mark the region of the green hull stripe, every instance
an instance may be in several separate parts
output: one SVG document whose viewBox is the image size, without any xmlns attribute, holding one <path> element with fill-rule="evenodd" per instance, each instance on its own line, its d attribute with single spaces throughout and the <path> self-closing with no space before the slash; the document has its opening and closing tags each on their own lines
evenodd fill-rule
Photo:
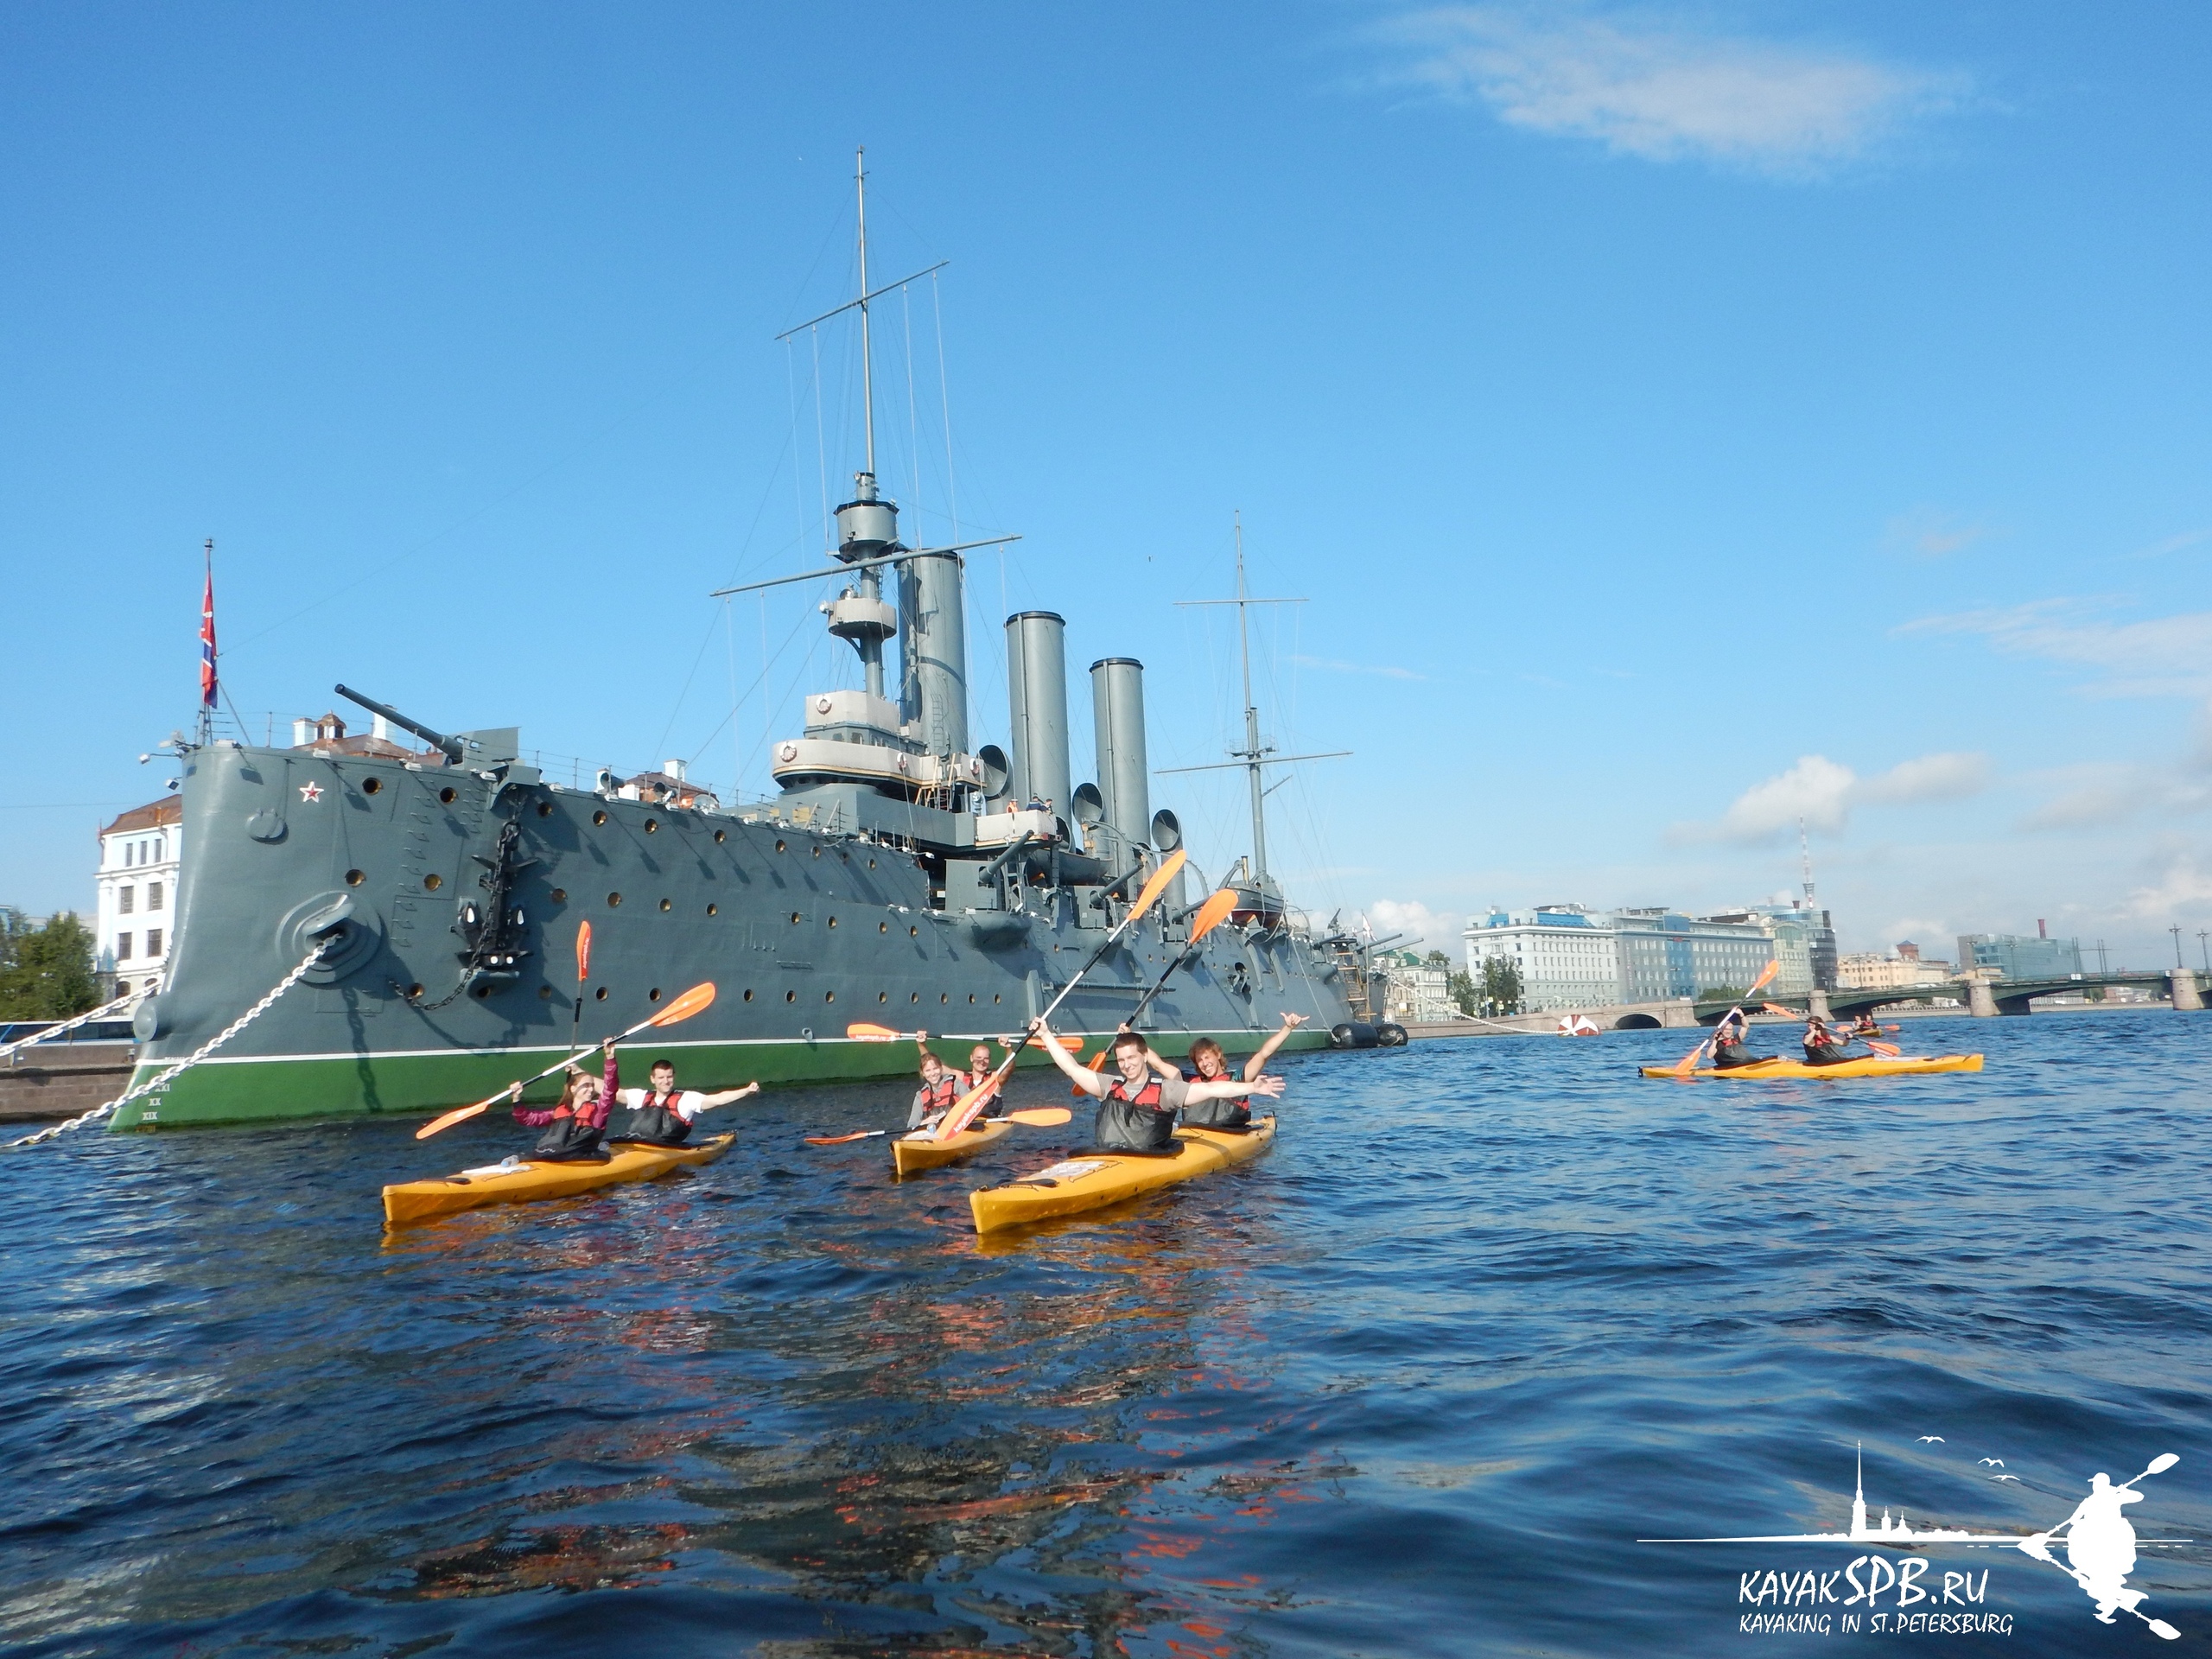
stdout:
<svg viewBox="0 0 2212 1659">
<path fill-rule="evenodd" d="M 542 1049 L 241 1058 L 203 1063 L 111 1119 L 113 1130 L 379 1115 L 429 1116 L 491 1095 L 521 1073 L 537 1071 L 562 1051 Z M 627 1069 L 637 1071 L 661 1050 L 681 1051 L 681 1086 L 712 1091 L 748 1082 L 811 1084 L 912 1077 L 917 1059 L 910 1043 L 866 1044 L 839 1039 L 810 1044 L 802 1041 L 658 1044 L 648 1038 L 625 1049 Z M 1198 1038 L 1210 1035 L 1231 1054 L 1251 1053 L 1269 1033 L 1242 1031 L 1146 1033 L 1163 1055 L 1180 1058 Z M 945 1039 L 931 1043 L 941 1058 L 962 1068 L 976 1038 Z M 1293 1034 L 1286 1049 L 1325 1048 L 1328 1033 L 1310 1027 Z M 531 1091 L 532 1102 L 555 1096 L 557 1079 L 548 1078 Z M 158 1076 L 161 1065 L 147 1063 L 134 1073 L 133 1086 Z M 1050 1065 L 1049 1057 L 1032 1052 L 1021 1058 L 1025 1066 Z M 595 1056 L 587 1052 L 581 1063 L 593 1066 Z M 1085 1039 L 1103 1045 L 1109 1033 Z"/>
</svg>

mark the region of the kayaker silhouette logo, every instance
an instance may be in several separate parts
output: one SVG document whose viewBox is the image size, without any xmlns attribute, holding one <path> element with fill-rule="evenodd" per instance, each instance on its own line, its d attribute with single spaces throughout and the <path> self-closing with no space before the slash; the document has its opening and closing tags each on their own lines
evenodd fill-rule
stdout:
<svg viewBox="0 0 2212 1659">
<path fill-rule="evenodd" d="M 2069 1574 L 2093 1602 L 2098 1621 L 2113 1624 L 2117 1611 L 2126 1611 L 2163 1639 L 2178 1639 L 2177 1628 L 2140 1611 L 2148 1593 L 2126 1583 L 2137 1565 L 2139 1547 L 2171 1547 L 2192 1542 L 2187 1539 L 2139 1539 L 2124 1509 L 2145 1500 L 2138 1483 L 2172 1468 L 2180 1459 L 2177 1452 L 2160 1453 L 2139 1474 L 2116 1484 L 2105 1471 L 2089 1478 L 2089 1492 L 2062 1522 L 2032 1534 L 1986 1533 L 1946 1527 L 1916 1528 L 1885 1506 L 1878 1522 L 1869 1522 L 1865 1498 L 1862 1448 L 1847 1532 L 1637 1540 L 1645 1544 L 1745 1544 L 1869 1543 L 1904 1550 L 1926 1546 L 2007 1547 Z M 1851 1568 L 1842 1573 L 1855 1593 L 1831 1598 L 1823 1586 L 1815 1599 L 1872 1605 L 1881 1592 L 1895 1586 L 1899 1610 L 1916 1602 L 1980 1602 L 1986 1589 L 1986 1573 L 1977 1592 L 1970 1573 L 1946 1573 L 1938 1585 L 1918 1586 L 1929 1564 L 1916 1557 L 1907 1557 L 1893 1568 L 1885 1557 L 1859 1557 L 1873 1569 L 1866 1586 Z M 1743 1599 L 1757 1600 L 1753 1574 L 1746 1576 Z"/>
</svg>

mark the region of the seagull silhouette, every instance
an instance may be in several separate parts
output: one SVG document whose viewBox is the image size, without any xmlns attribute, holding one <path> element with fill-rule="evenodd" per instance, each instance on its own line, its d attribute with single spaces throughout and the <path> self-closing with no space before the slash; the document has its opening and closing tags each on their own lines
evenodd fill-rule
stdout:
<svg viewBox="0 0 2212 1659">
<path fill-rule="evenodd" d="M 1999 1468 L 2005 1466 L 2003 1459 L 1990 1458 L 1984 1458 L 1979 1460 L 1983 1465 Z"/>
<path fill-rule="evenodd" d="M 2021 1478 L 2007 1474 L 2000 1474 L 1992 1477 L 1993 1480 L 1997 1482 L 2017 1481 Z"/>
<path fill-rule="evenodd" d="M 1931 1435 L 1924 1435 L 1917 1438 L 1923 1442 L 1930 1442 L 1942 1443 L 1943 1437 Z"/>
</svg>

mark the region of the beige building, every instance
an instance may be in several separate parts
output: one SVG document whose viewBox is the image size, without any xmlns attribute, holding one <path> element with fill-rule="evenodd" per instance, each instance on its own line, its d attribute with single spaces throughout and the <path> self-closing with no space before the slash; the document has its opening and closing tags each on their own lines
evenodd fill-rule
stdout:
<svg viewBox="0 0 2212 1659">
<path fill-rule="evenodd" d="M 1838 963 L 1838 982 L 1840 988 L 1875 990 L 1910 988 L 1947 983 L 1954 976 L 1949 963 L 1897 955 L 1863 953 L 1840 957 Z"/>
</svg>

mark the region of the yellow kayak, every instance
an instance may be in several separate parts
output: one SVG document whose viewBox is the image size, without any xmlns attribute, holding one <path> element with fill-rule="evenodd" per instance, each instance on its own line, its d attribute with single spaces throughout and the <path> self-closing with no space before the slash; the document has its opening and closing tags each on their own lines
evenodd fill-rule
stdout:
<svg viewBox="0 0 2212 1659">
<path fill-rule="evenodd" d="M 1777 1079 L 1873 1077 L 1981 1071 L 1985 1056 L 1974 1053 L 1890 1058 L 1880 1057 L 1856 1058 L 1832 1065 L 1815 1066 L 1800 1061 L 1777 1058 L 1747 1065 L 1720 1070 L 1697 1068 L 1685 1075 L 1691 1078 L 1751 1081 Z M 1642 1076 L 1647 1078 L 1671 1078 L 1677 1075 L 1673 1067 L 1640 1067 Z"/>
<path fill-rule="evenodd" d="M 1125 1155 L 1105 1152 L 1065 1160 L 1005 1185 L 971 1192 L 970 1203 L 977 1232 L 985 1233 L 1096 1209 L 1254 1158 L 1273 1142 L 1277 1120 L 1269 1116 L 1255 1120 L 1249 1131 L 1236 1134 L 1188 1127 L 1175 1132 L 1178 1152 L 1173 1157 Z"/>
<path fill-rule="evenodd" d="M 949 1164 L 966 1157 L 1006 1135 L 1014 1125 L 1008 1119 L 987 1120 L 944 1141 L 921 1138 L 920 1132 L 892 1139 L 895 1173 L 899 1177 Z"/>
<path fill-rule="evenodd" d="M 696 1144 L 671 1147 L 616 1145 L 606 1160 L 565 1162 L 523 1161 L 486 1166 L 442 1178 L 385 1185 L 382 1192 L 386 1226 L 397 1226 L 498 1203 L 524 1202 L 570 1196 L 606 1185 L 654 1179 L 678 1167 L 702 1166 L 721 1156 L 734 1141 L 734 1135 L 725 1134 Z"/>
</svg>

